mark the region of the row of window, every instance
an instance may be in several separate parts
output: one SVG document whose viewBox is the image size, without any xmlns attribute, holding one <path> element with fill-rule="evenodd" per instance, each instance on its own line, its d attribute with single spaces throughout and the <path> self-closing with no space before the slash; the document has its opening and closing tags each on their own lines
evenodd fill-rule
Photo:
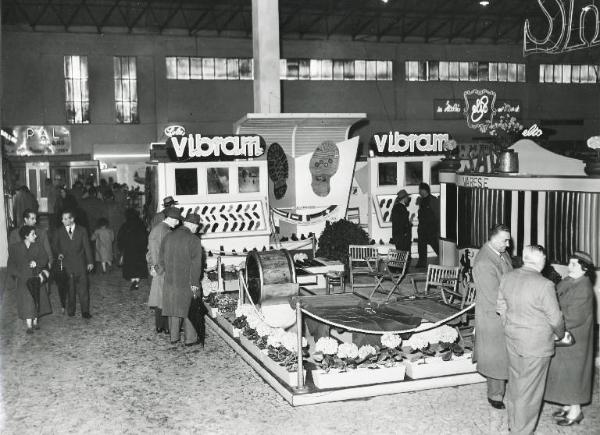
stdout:
<svg viewBox="0 0 600 435">
<path fill-rule="evenodd" d="M 407 81 L 479 81 L 502 82 L 526 82 L 525 68 L 525 64 L 517 63 L 495 62 L 482 62 L 436 61 L 405 61 L 405 75 Z"/>
<path fill-rule="evenodd" d="M 386 60 L 343 60 L 321 59 L 280 59 L 280 80 L 352 80 L 356 81 L 377 80 L 392 80 L 393 72 L 392 61 Z M 178 80 L 253 80 L 254 76 L 253 59 L 249 58 L 179 57 L 166 57 L 166 78 Z"/>
<path fill-rule="evenodd" d="M 90 122 L 90 107 L 88 76 L 88 65 L 87 56 L 64 56 L 65 95 L 66 115 L 66 122 L 76 124 Z M 139 123 L 138 108 L 137 81 L 137 69 L 135 56 L 113 57 L 114 87 L 116 123 Z"/>
<path fill-rule="evenodd" d="M 176 195 L 197 195 L 202 192 L 199 191 L 198 172 L 197 168 L 182 168 L 180 169 L 175 169 L 175 185 Z M 207 179 L 206 192 L 209 194 L 225 194 L 230 193 L 230 179 L 229 168 L 225 167 L 207 168 Z M 238 167 L 238 193 L 246 193 L 259 192 L 260 188 L 260 167 Z"/>
<path fill-rule="evenodd" d="M 539 83 L 600 83 L 600 65 L 582 65 L 560 64 L 541 64 L 539 68 Z"/>
</svg>

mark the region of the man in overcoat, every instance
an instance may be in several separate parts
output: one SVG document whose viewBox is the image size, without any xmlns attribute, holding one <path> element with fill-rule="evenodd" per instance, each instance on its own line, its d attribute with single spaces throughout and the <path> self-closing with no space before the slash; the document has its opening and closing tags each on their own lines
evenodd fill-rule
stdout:
<svg viewBox="0 0 600 435">
<path fill-rule="evenodd" d="M 505 344 L 504 331 L 496 310 L 496 305 L 500 281 L 503 275 L 513 270 L 511 258 L 507 251 L 511 241 L 510 230 L 506 225 L 500 224 L 491 229 L 489 241 L 480 249 L 475 258 L 473 268 L 473 279 L 476 287 L 475 328 L 475 342 L 473 359 L 477 364 L 477 371 L 487 378 L 487 395 L 489 404 L 496 409 L 504 409 L 503 399 L 508 375 L 508 362 Z"/>
<path fill-rule="evenodd" d="M 153 227 L 149 235 L 148 242 L 148 250 L 146 256 L 147 262 L 152 279 L 151 287 L 148 302 L 149 307 L 153 307 L 155 312 L 155 325 L 157 333 L 168 331 L 168 318 L 162 315 L 162 305 L 164 281 L 165 276 L 158 266 L 160 249 L 163 240 L 171 231 L 183 219 L 179 208 L 172 207 L 165 210 L 166 216 L 163 221 Z"/>
<path fill-rule="evenodd" d="M 427 267 L 427 246 L 430 245 L 438 256 L 439 254 L 440 211 L 439 200 L 435 196 L 431 195 L 430 186 L 425 182 L 419 184 L 418 213 L 418 251 L 419 257 L 417 267 Z"/>
<path fill-rule="evenodd" d="M 410 257 L 412 237 L 411 225 L 407 208 L 410 203 L 411 199 L 406 190 L 403 189 L 398 192 L 391 212 L 392 232 L 392 240 L 397 250 L 402 251 L 409 251 L 409 259 Z"/>
<path fill-rule="evenodd" d="M 172 196 L 168 196 L 163 199 L 163 210 L 155 214 L 152 218 L 150 226 L 152 230 L 155 226 L 159 223 L 163 221 L 166 216 L 166 212 L 169 208 L 173 207 L 179 203 Z"/>
<path fill-rule="evenodd" d="M 200 280 L 202 269 L 202 249 L 200 239 L 196 234 L 200 224 L 200 215 L 193 213 L 188 213 L 185 218 L 183 224 L 165 237 L 161 245 L 159 256 L 158 268 L 160 272 L 164 271 L 164 280 L 162 304 L 162 315 L 169 317 L 169 327 L 171 343 L 175 345 L 180 339 L 180 328 L 183 321 L 184 327 L 185 345 L 190 346 L 198 343 L 198 335 L 192 324 L 188 319 L 188 313 L 192 298 L 195 294 L 199 294 Z"/>
<path fill-rule="evenodd" d="M 82 225 L 75 225 L 74 212 L 67 210 L 62 212 L 62 224 L 64 225 L 55 232 L 55 236 L 54 249 L 58 259 L 63 261 L 63 265 L 69 277 L 67 293 L 66 309 L 69 316 L 74 316 L 76 309 L 76 293 L 79 297 L 82 317 L 87 319 L 91 318 L 90 309 L 89 284 L 86 272 L 92 272 L 94 265 L 94 260 L 87 231 Z M 64 295 L 61 294 L 61 304 L 64 303 Z M 60 287 L 58 292 L 61 293 Z"/>
<path fill-rule="evenodd" d="M 523 251 L 523 267 L 503 275 L 498 293 L 497 308 L 505 333 L 509 367 L 507 399 L 508 421 L 510 433 L 528 435 L 534 432 L 542 405 L 547 373 L 551 358 L 554 353 L 554 337 L 563 338 L 565 331 L 563 315 L 559 307 L 553 282 L 543 277 L 541 272 L 545 265 L 546 257 L 542 247 L 536 246 L 526 246 Z"/>
</svg>

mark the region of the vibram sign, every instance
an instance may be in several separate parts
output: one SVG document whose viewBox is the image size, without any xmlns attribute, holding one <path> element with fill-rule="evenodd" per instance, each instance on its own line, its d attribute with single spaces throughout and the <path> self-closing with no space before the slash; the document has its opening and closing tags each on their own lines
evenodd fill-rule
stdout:
<svg viewBox="0 0 600 435">
<path fill-rule="evenodd" d="M 259 157 L 263 155 L 265 151 L 265 146 L 264 142 L 260 136 L 254 135 L 243 136 L 239 135 L 219 136 L 204 136 L 197 133 L 183 136 L 175 135 L 168 138 L 166 143 L 168 147 L 168 154 L 173 160 L 180 161 L 224 160 L 228 160 Z"/>
</svg>

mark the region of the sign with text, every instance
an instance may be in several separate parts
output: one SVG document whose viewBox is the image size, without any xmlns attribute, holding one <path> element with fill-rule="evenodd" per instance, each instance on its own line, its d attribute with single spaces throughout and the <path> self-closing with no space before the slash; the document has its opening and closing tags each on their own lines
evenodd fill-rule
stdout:
<svg viewBox="0 0 600 435">
<path fill-rule="evenodd" d="M 65 126 L 49 125 L 51 126 L 15 126 L 11 128 L 2 129 L 2 136 L 5 151 L 7 155 L 27 156 L 46 155 L 71 154 L 71 139 L 69 127 Z"/>
<path fill-rule="evenodd" d="M 444 152 L 443 148 L 443 144 L 449 140 L 449 134 L 445 133 L 410 133 L 390 132 L 386 133 L 375 134 L 371 141 L 369 154 L 371 157 L 376 156 L 417 156 L 441 154 Z"/>
<path fill-rule="evenodd" d="M 222 161 L 253 158 L 263 155 L 265 151 L 265 142 L 260 136 L 254 135 L 204 136 L 198 133 L 181 136 L 177 135 L 169 136 L 166 142 L 167 148 L 167 154 L 172 161 L 179 161 L 183 162 L 196 161 Z"/>
<path fill-rule="evenodd" d="M 453 120 L 464 119 L 465 115 L 465 105 L 464 100 L 458 99 L 434 99 L 434 120 Z M 504 114 L 509 114 L 519 119 L 521 118 L 522 110 L 522 106 L 521 101 L 517 100 L 503 99 L 498 99 L 496 102 L 496 111 L 499 115 Z"/>
<path fill-rule="evenodd" d="M 472 90 L 464 91 L 464 98 L 465 106 L 464 111 L 469 127 L 474 129 L 478 129 L 480 125 L 487 124 L 491 124 L 496 113 L 496 92 L 484 89 L 476 89 Z"/>
</svg>

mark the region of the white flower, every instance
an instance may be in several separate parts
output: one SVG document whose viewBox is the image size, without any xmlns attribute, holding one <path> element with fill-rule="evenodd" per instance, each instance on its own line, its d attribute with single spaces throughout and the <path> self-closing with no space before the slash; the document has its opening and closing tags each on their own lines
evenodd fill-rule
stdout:
<svg viewBox="0 0 600 435">
<path fill-rule="evenodd" d="M 261 337 L 267 336 L 271 335 L 272 331 L 272 328 L 265 323 L 263 322 L 262 322 L 257 325 L 256 330 L 257 334 Z"/>
<path fill-rule="evenodd" d="M 587 139 L 587 145 L 590 149 L 594 149 L 595 150 L 600 149 L 600 136 L 593 136 Z"/>
<path fill-rule="evenodd" d="M 452 139 L 451 140 L 445 141 L 443 144 L 443 149 L 446 151 L 451 151 L 457 148 L 457 144 L 456 140 Z"/>
<path fill-rule="evenodd" d="M 458 333 L 455 328 L 445 325 L 444 325 L 439 328 L 436 328 L 438 331 L 439 342 L 448 343 L 454 343 L 458 338 Z"/>
<path fill-rule="evenodd" d="M 252 305 L 248 304 L 242 304 L 235 310 L 235 314 L 236 318 L 238 318 L 244 316 L 248 317 L 249 315 L 254 313 L 254 309 Z"/>
<path fill-rule="evenodd" d="M 293 258 L 295 262 L 296 261 L 303 261 L 308 259 L 308 257 L 306 253 L 296 253 Z"/>
<path fill-rule="evenodd" d="M 368 357 L 370 355 L 376 355 L 376 351 L 374 347 L 370 345 L 364 345 L 360 347 L 358 351 L 358 355 L 360 359 L 364 359 Z"/>
<path fill-rule="evenodd" d="M 281 346 L 281 344 L 280 337 L 277 337 L 273 335 L 269 335 L 267 339 L 267 345 L 270 346 L 277 348 L 277 347 Z"/>
<path fill-rule="evenodd" d="M 418 350 L 426 348 L 429 344 L 428 340 L 420 335 L 421 334 L 413 334 L 409 339 L 404 342 L 405 346 L 412 348 L 414 350 Z"/>
<path fill-rule="evenodd" d="M 255 314 L 257 313 L 250 313 L 252 314 L 248 314 L 246 319 L 248 326 L 252 329 L 256 329 L 256 327 L 263 321 Z"/>
<path fill-rule="evenodd" d="M 281 343 L 285 348 L 287 350 L 291 352 L 297 352 L 298 348 L 297 347 L 297 334 L 292 332 L 286 332 L 281 339 Z M 306 347 L 307 343 L 306 338 L 302 337 L 302 347 Z"/>
<path fill-rule="evenodd" d="M 351 343 L 343 343 L 339 345 L 337 352 L 337 356 L 342 359 L 346 358 L 351 359 L 355 359 L 358 355 L 358 348 L 355 344 Z"/>
<path fill-rule="evenodd" d="M 382 345 L 388 348 L 393 349 L 398 347 L 402 342 L 402 341 L 399 335 L 395 334 L 386 333 L 381 336 L 381 341 Z"/>
<path fill-rule="evenodd" d="M 336 355 L 338 347 L 338 343 L 335 339 L 328 337 L 321 337 L 317 342 L 315 346 L 315 351 L 330 355 Z"/>
</svg>

